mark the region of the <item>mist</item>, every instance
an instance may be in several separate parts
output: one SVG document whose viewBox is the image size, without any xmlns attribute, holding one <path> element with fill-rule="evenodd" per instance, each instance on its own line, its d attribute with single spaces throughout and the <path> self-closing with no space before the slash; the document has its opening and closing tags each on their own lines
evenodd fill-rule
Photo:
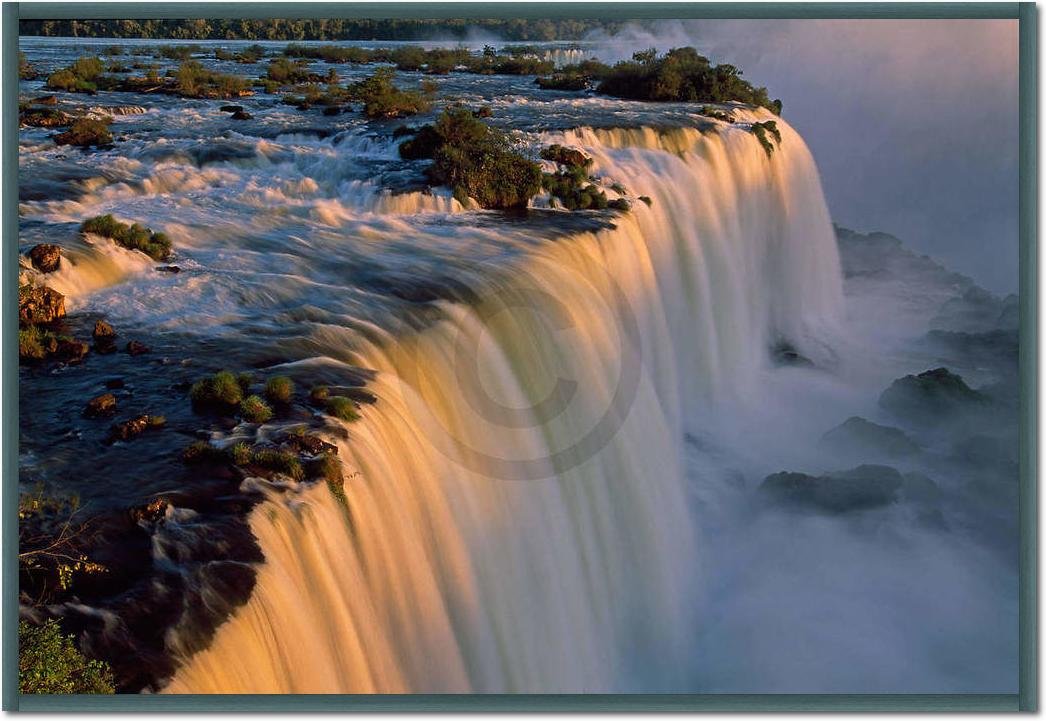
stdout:
<svg viewBox="0 0 1046 721">
<path fill-rule="evenodd" d="M 1018 36 L 1016 20 L 695 20 L 633 25 L 612 36 L 597 32 L 587 38 L 598 43 L 600 57 L 608 62 L 626 58 L 637 49 L 693 45 L 715 61 L 736 64 L 753 84 L 765 86 L 784 103 L 784 117 L 802 134 L 815 155 L 834 222 L 857 230 L 889 232 L 997 293 L 1016 292 L 1018 284 Z"/>
</svg>

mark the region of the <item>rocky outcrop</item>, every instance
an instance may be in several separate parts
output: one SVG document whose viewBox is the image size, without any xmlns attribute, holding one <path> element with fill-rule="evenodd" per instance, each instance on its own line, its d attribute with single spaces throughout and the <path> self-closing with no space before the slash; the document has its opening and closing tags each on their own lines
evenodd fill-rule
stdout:
<svg viewBox="0 0 1046 721">
<path fill-rule="evenodd" d="M 90 400 L 85 408 L 84 413 L 85 417 L 94 418 L 103 417 L 112 415 L 116 411 L 117 402 L 115 396 L 111 393 L 106 393 Z"/>
<path fill-rule="evenodd" d="M 960 376 L 942 367 L 914 375 L 909 375 L 895 381 L 880 395 L 879 405 L 900 418 L 911 419 L 917 422 L 930 423 L 949 418 L 973 408 L 985 408 L 989 402 L 986 396 L 969 387 Z"/>
<path fill-rule="evenodd" d="M 46 286 L 27 284 L 19 287 L 19 322 L 21 326 L 52 323 L 65 316 L 65 297 L 60 293 Z"/>
<path fill-rule="evenodd" d="M 122 422 L 114 424 L 111 428 L 109 437 L 110 441 L 128 441 L 140 435 L 145 431 L 162 427 L 166 422 L 163 417 L 143 414 Z"/>
<path fill-rule="evenodd" d="M 921 451 L 919 445 L 900 429 L 875 423 L 855 415 L 826 433 L 821 441 L 823 445 L 838 453 L 857 456 L 864 458 L 868 457 L 877 458 L 881 457 L 890 458 L 909 457 Z"/>
<path fill-rule="evenodd" d="M 43 273 L 50 273 L 59 269 L 61 261 L 61 251 L 59 247 L 52 244 L 43 243 L 35 246 L 29 251 L 28 256 L 34 268 Z"/>
<path fill-rule="evenodd" d="M 904 485 L 904 477 L 893 467 L 876 465 L 863 465 L 847 471 L 834 472 L 815 477 L 804 473 L 786 472 L 776 473 L 766 477 L 759 488 L 760 494 L 768 501 L 788 507 L 837 514 L 883 507 L 897 502 L 899 492 Z"/>
</svg>

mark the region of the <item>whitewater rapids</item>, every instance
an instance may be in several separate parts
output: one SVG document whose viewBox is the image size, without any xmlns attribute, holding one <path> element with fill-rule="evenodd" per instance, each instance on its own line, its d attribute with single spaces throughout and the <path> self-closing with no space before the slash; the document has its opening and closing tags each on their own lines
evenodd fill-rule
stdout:
<svg viewBox="0 0 1046 721">
<path fill-rule="evenodd" d="M 690 689 L 697 613 L 694 601 L 701 555 L 688 498 L 683 437 L 692 427 L 711 424 L 723 409 L 757 400 L 756 378 L 772 363 L 773 348 L 786 346 L 818 365 L 830 365 L 844 301 L 839 257 L 814 161 L 800 136 L 778 118 L 782 138 L 771 157 L 745 127 L 720 124 L 716 133 L 691 129 L 578 129 L 541 138 L 581 148 L 595 159 L 592 172 L 622 179 L 632 194 L 653 199 L 614 219 L 616 227 L 545 243 L 477 285 L 459 301 L 440 301 L 438 318 L 419 331 L 394 336 L 374 327 L 353 354 L 358 365 L 379 371 L 367 389 L 377 397 L 338 444 L 346 478 L 344 507 L 323 485 L 289 496 L 274 496 L 253 511 L 250 524 L 265 556 L 252 597 L 219 629 L 209 648 L 187 659 L 164 691 L 168 693 L 359 693 L 664 692 Z M 743 122 L 770 116 L 734 110 Z"/>
</svg>

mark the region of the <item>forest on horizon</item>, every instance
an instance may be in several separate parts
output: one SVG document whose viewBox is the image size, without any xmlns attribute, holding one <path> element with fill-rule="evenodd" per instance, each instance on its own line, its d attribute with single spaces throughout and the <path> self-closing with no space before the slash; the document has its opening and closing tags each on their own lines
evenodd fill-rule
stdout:
<svg viewBox="0 0 1046 721">
<path fill-rule="evenodd" d="M 185 40 L 261 40 L 290 41 L 466 39 L 473 32 L 486 32 L 508 41 L 580 40 L 592 30 L 602 29 L 613 33 L 625 24 L 625 20 L 611 21 L 596 19 L 333 19 L 268 19 L 90 20 L 24 20 L 20 22 L 20 35 L 25 36 L 97 37 Z"/>
</svg>

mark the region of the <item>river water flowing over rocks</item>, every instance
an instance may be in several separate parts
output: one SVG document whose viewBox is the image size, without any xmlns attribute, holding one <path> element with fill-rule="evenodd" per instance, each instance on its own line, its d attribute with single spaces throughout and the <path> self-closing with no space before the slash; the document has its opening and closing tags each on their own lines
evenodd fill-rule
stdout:
<svg viewBox="0 0 1046 721">
<path fill-rule="evenodd" d="M 567 212 L 538 195 L 526 211 L 494 211 L 424 182 L 424 162 L 401 160 L 395 129 L 432 119 L 366 120 L 360 113 L 299 110 L 264 92 L 230 101 L 117 92 L 58 95 L 57 108 L 110 115 L 113 145 L 89 151 L 54 144 L 49 127 L 20 130 L 20 241 L 23 282 L 35 279 L 64 295 L 67 335 L 98 338 L 98 320 L 115 328 L 115 353 L 91 351 L 81 362 L 24 366 L 20 372 L 21 482 L 73 493 L 100 518 L 98 560 L 111 571 L 73 597 L 26 613 L 59 616 L 87 651 L 112 663 L 121 690 L 185 693 L 1014 692 L 1017 678 L 1017 298 L 998 298 L 885 234 L 854 232 L 831 225 L 813 156 L 784 116 L 769 152 L 751 127 L 775 117 L 766 109 L 726 104 L 727 121 L 694 105 L 627 101 L 537 88 L 532 77 L 456 73 L 435 77 L 440 97 L 491 108 L 490 121 L 532 158 L 552 143 L 583 151 L 598 186 L 630 208 Z M 299 397 L 261 424 L 215 419 L 191 407 L 192 384 L 222 369 L 252 373 L 256 392 L 274 375 L 290 377 Z M 202 439 L 221 449 L 243 442 L 294 446 L 303 458 L 334 457 L 344 485 L 185 460 L 185 448 Z M 107 214 L 166 233 L 174 252 L 162 262 L 80 229 L 83 219 Z M 39 37 L 21 47 L 44 74 L 76 60 L 83 48 Z M 352 402 L 354 420 L 303 399 L 319 385 Z M 62 249 L 59 269 L 43 274 L 27 254 L 42 242 Z M 204 42 L 207 66 L 257 76 L 265 68 L 218 60 Z M 82 416 L 86 402 L 107 392 L 116 404 L 111 417 L 106 402 Z M 126 439 L 109 426 L 146 416 Z M 341 78 L 360 79 L 371 70 L 338 65 Z M 47 95 L 40 80 L 22 82 L 23 95 Z M 251 117 L 232 119 L 231 101 Z"/>
</svg>

